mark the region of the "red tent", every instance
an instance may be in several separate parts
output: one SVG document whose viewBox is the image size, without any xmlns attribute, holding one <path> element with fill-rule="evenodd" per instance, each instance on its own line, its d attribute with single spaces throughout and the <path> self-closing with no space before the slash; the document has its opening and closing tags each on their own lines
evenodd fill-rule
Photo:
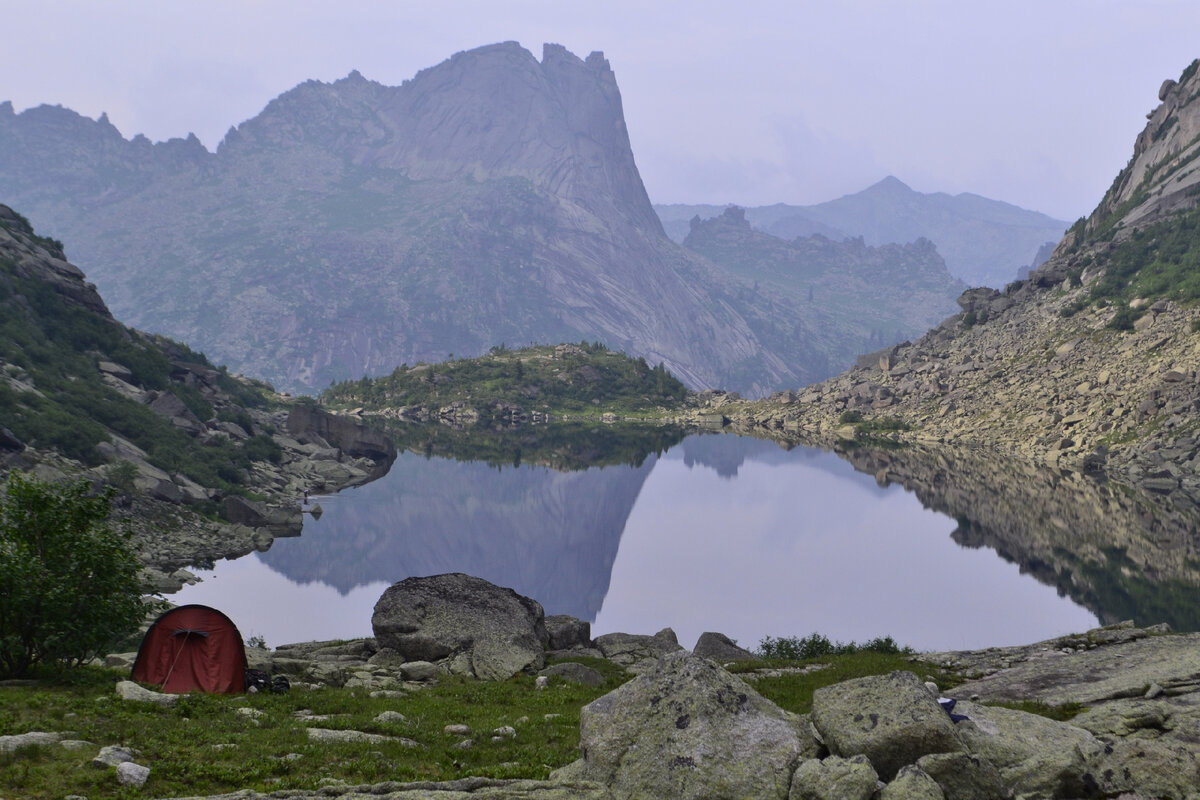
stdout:
<svg viewBox="0 0 1200 800">
<path fill-rule="evenodd" d="M 235 693 L 244 691 L 247 664 L 242 637 L 234 624 L 226 615 L 208 606 L 193 604 L 176 607 L 161 615 L 149 628 L 143 640 L 132 670 L 132 679 L 143 683 L 158 684 L 164 692 L 181 693 L 196 691 L 215 693 Z"/>
</svg>

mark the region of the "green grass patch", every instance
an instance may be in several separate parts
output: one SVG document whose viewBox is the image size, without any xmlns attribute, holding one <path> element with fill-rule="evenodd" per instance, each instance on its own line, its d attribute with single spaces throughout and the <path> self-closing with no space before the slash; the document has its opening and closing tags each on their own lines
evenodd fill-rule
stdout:
<svg viewBox="0 0 1200 800">
<path fill-rule="evenodd" d="M 448 677 L 432 688 L 414 691 L 399 699 L 371 698 L 365 690 L 295 688 L 287 694 L 187 695 L 172 708 L 122 701 L 112 692 L 117 673 L 97 668 L 80 669 L 68 679 L 61 674 L 45 673 L 38 687 L 0 687 L 0 729 L 9 734 L 33 731 L 70 732 L 68 738 L 88 740 L 96 746 L 72 752 L 56 745 L 25 750 L 0 758 L 0 783 L 6 795 L 39 800 L 78 794 L 97 800 L 104 798 L 190 796 L 250 789 L 262 792 L 317 788 L 331 780 L 357 784 L 389 781 L 448 780 L 469 776 L 505 778 L 541 778 L 578 757 L 580 707 L 622 684 L 628 677 L 621 669 L 605 664 L 606 685 L 592 689 L 555 680 L 540 692 L 529 675 L 494 683 Z M 89 764 L 100 746 L 118 743 L 141 751 L 137 762 L 152 767 L 150 780 L 140 792 L 119 787 L 113 770 L 99 770 Z M 309 742 L 306 727 L 354 730 L 416 741 L 419 748 L 392 741 L 343 743 Z M 471 736 L 445 734 L 446 724 L 468 724 Z M 494 729 L 513 726 L 517 736 L 492 742 Z M 404 721 L 380 722 L 375 718 L 386 710 L 404 714 Z M 300 714 L 332 715 L 325 721 L 305 723 Z M 253 720 L 237 709 L 249 708 L 260 714 Z M 456 747 L 464 738 L 473 740 L 469 750 Z"/>
<path fill-rule="evenodd" d="M 1067 721 L 1087 710 L 1086 706 L 1073 702 L 1060 705 L 1052 705 L 1039 701 L 1026 700 L 1008 702 L 1004 701 L 988 702 L 985 705 L 1010 709 L 1038 715 L 1059 721 Z"/>
<path fill-rule="evenodd" d="M 960 677 L 937 666 L 920 660 L 917 656 L 899 653 L 884 653 L 862 650 L 851 654 L 825 656 L 815 659 L 744 662 L 728 667 L 729 671 L 736 673 L 748 673 L 760 668 L 803 667 L 817 665 L 826 665 L 808 672 L 792 672 L 759 678 L 750 684 L 761 694 L 784 709 L 803 714 L 811 711 L 813 694 L 817 689 L 855 678 L 886 674 L 898 670 L 912 671 L 923 680 L 936 682 L 940 688 L 946 688 L 960 682 Z"/>
<path fill-rule="evenodd" d="M 558 415 L 597 417 L 605 411 L 623 415 L 657 414 L 660 407 L 677 409 L 687 397 L 687 388 L 660 364 L 653 368 L 642 358 L 631 358 L 595 342 L 575 345 L 530 347 L 512 350 L 500 344 L 484 356 L 409 367 L 403 364 L 386 377 L 336 383 L 321 394 L 321 402 L 337 408 L 361 407 L 375 409 L 415 406 L 437 409 L 457 402 L 479 413 L 481 425 L 504 419 L 514 407 L 526 413 L 534 411 Z"/>
</svg>

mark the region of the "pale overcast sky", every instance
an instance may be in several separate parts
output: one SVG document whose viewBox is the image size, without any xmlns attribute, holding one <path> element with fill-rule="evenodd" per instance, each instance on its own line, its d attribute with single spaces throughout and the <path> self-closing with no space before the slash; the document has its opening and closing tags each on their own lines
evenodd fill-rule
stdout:
<svg viewBox="0 0 1200 800">
<path fill-rule="evenodd" d="M 193 132 L 212 150 L 229 127 L 255 115 L 272 98 L 310 77 L 331 82 L 356 68 L 370 79 L 394 85 L 460 50 L 516 39 L 540 58 L 542 42 L 558 42 L 582 57 L 602 49 L 617 75 L 637 163 L 654 202 L 811 203 L 854 192 L 892 173 L 919 191 L 974 192 L 1071 220 L 1090 211 L 1129 156 L 1163 79 L 1174 78 L 1200 53 L 1200 3 L 1193 0 L 853 0 L 804 2 L 568 0 L 374 2 L 291 0 L 105 0 L 4 1 L 0 5 L 0 101 L 11 100 L 18 111 L 42 103 L 61 104 L 93 118 L 105 111 L 123 134 L 160 140 Z"/>
</svg>

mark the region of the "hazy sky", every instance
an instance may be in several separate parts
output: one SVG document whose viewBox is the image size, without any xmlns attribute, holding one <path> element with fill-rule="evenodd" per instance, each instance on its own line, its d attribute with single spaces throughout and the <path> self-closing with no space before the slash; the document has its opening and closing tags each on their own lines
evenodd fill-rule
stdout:
<svg viewBox="0 0 1200 800">
<path fill-rule="evenodd" d="M 1187 0 L 839 0 L 835 2 L 709 2 L 577 2 L 566 0 L 375 2 L 291 0 L 105 0 L 8 1 L 1 4 L 0 101 L 10 99 L 18 111 L 40 103 L 61 104 L 94 118 L 104 111 L 126 137 L 142 132 L 155 141 L 194 132 L 212 150 L 229 127 L 255 115 L 271 98 L 307 79 L 336 80 L 355 68 L 373 80 L 394 85 L 458 51 L 503 40 L 517 40 L 540 57 L 542 42 L 559 42 L 580 56 L 602 49 L 617 75 L 638 167 L 654 202 L 808 203 L 834 198 L 893 173 L 919 191 L 975 192 L 1071 220 L 1090 211 L 1129 156 L 1163 79 L 1174 78 L 1200 53 L 1200 2 Z"/>
</svg>

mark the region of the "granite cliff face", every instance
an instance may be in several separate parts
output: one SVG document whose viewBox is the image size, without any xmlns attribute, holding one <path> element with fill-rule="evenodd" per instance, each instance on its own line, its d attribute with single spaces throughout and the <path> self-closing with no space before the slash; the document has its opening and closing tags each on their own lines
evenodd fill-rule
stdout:
<svg viewBox="0 0 1200 800">
<path fill-rule="evenodd" d="M 236 369 L 290 388 L 318 389 L 335 380 L 391 371 L 396 365 L 483 353 L 494 344 L 596 340 L 666 366 L 692 386 L 723 385 L 754 393 L 802 381 L 803 371 L 764 343 L 730 301 L 743 283 L 671 243 L 662 232 L 634 164 L 613 71 L 599 52 L 581 60 L 557 45 L 547 45 L 540 62 L 514 42 L 463 52 L 396 87 L 382 86 L 355 73 L 331 84 L 309 81 L 275 99 L 260 115 L 231 130 L 215 153 L 208 153 L 193 139 L 151 144 L 141 137 L 126 141 L 104 118 L 93 122 L 64 109 L 44 107 L 14 114 L 11 105 L 0 106 L 0 193 L 20 202 L 34 220 L 67 238 L 117 314 L 136 325 L 188 341 Z M 752 313 L 776 320 L 785 310 L 763 300 Z"/>
</svg>

